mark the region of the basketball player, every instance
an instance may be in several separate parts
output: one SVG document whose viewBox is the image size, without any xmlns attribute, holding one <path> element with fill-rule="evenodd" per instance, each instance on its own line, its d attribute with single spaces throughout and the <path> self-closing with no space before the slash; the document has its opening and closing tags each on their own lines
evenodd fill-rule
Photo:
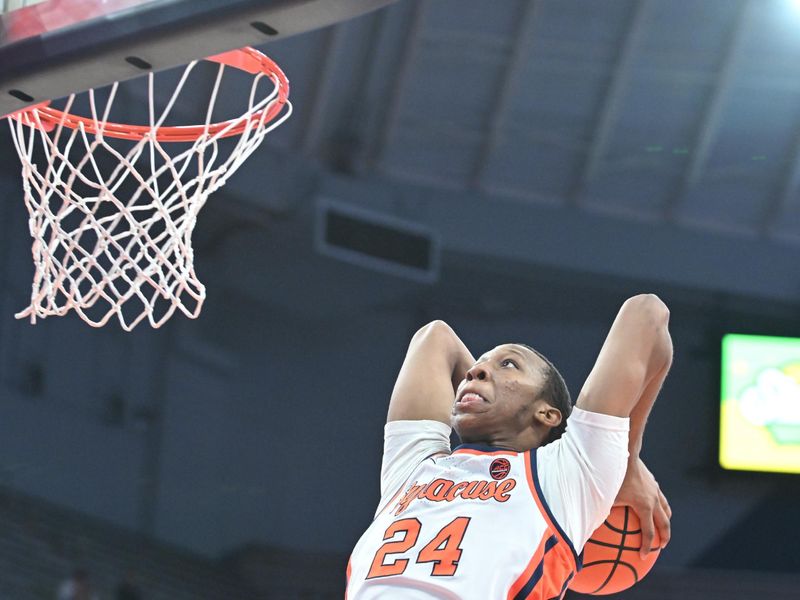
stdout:
<svg viewBox="0 0 800 600">
<path fill-rule="evenodd" d="M 439 320 L 424 326 L 413 337 L 392 394 L 386 425 L 380 501 L 375 519 L 354 548 L 348 568 L 347 599 L 468 599 L 531 598 L 547 600 L 561 598 L 580 564 L 579 555 L 587 539 L 603 521 L 614 503 L 631 505 L 642 521 L 644 555 L 650 547 L 657 527 L 663 546 L 669 541 L 671 509 L 656 482 L 639 457 L 645 422 L 672 362 L 672 344 L 668 329 L 669 310 L 655 295 L 641 295 L 628 299 L 622 306 L 573 409 L 562 377 L 544 356 L 522 344 L 503 344 L 475 360 L 451 328 Z M 451 452 L 449 441 L 452 426 L 463 443 Z"/>
</svg>

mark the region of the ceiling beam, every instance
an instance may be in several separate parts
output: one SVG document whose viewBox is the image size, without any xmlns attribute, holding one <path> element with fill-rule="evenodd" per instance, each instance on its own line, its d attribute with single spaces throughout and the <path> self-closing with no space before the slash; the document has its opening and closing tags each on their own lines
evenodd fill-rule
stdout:
<svg viewBox="0 0 800 600">
<path fill-rule="evenodd" d="M 490 119 L 486 136 L 474 166 L 471 181 L 473 187 L 480 187 L 489 161 L 499 145 L 502 134 L 502 129 L 512 100 L 516 91 L 521 71 L 531 54 L 530 49 L 533 42 L 533 32 L 541 5 L 540 0 L 530 0 L 524 3 L 518 19 L 518 25 L 515 31 L 514 40 L 506 66 L 502 82 L 497 88 L 493 102 L 487 109 Z"/>
<path fill-rule="evenodd" d="M 396 130 L 399 126 L 403 97 L 411 78 L 411 69 L 419 47 L 425 9 L 428 0 L 418 0 L 412 4 L 412 12 L 404 47 L 396 68 L 396 76 L 394 88 L 390 95 L 388 109 L 385 116 L 383 129 L 379 132 L 374 161 L 376 165 L 381 165 L 387 147 Z"/>
<path fill-rule="evenodd" d="M 477 268 L 483 261 L 493 260 L 517 266 L 520 278 L 534 266 L 558 269 L 576 276 L 617 277 L 640 283 L 642 287 L 664 285 L 703 292 L 800 304 L 800 277 L 792 247 L 758 238 L 686 228 L 668 227 L 658 223 L 636 222 L 614 216 L 569 209 L 554 210 L 551 206 L 531 204 L 521 211 L 519 202 L 490 192 L 474 190 L 450 191 L 438 187 L 373 180 L 369 182 L 332 174 L 324 174 L 316 191 L 323 197 L 342 200 L 367 209 L 412 220 L 433 230 L 440 240 L 444 259 L 460 257 Z"/>
<path fill-rule="evenodd" d="M 402 2 L 375 14 L 369 41 L 364 52 L 364 76 L 356 97 L 353 102 L 359 111 L 357 122 L 357 146 L 352 157 L 351 166 L 356 173 L 364 174 L 375 166 L 381 148 L 387 116 L 396 93 L 398 82 L 396 68 L 398 57 L 405 54 L 408 34 L 417 4 Z"/>
<path fill-rule="evenodd" d="M 611 139 L 613 129 L 617 122 L 624 94 L 628 87 L 634 62 L 643 37 L 648 16 L 652 6 L 652 0 L 639 0 L 633 9 L 626 35 L 621 43 L 619 52 L 599 114 L 596 127 L 591 137 L 592 142 L 580 172 L 567 197 L 567 204 L 574 206 L 580 204 L 580 197 L 588 183 L 597 175 Z"/>
<path fill-rule="evenodd" d="M 678 188 L 664 206 L 664 218 L 669 221 L 677 221 L 685 203 L 687 194 L 698 182 L 702 175 L 722 118 L 724 106 L 733 81 L 737 60 L 741 52 L 747 26 L 752 19 L 756 6 L 756 0 L 743 0 L 740 6 L 739 12 L 728 39 L 716 80 L 709 95 L 699 122 L 699 128 L 692 145 L 690 146 L 691 160 L 684 173 Z"/>
<path fill-rule="evenodd" d="M 346 25 L 340 24 L 328 28 L 324 33 L 324 39 L 322 46 L 320 63 L 316 73 L 314 89 L 310 95 L 313 99 L 307 112 L 307 117 L 304 121 L 303 134 L 299 149 L 307 156 L 312 155 L 319 144 L 325 122 L 326 111 L 337 73 L 336 66 L 342 54 L 344 38 L 344 29 Z"/>
<path fill-rule="evenodd" d="M 784 170 L 784 175 L 776 188 L 776 192 L 767 202 L 760 222 L 759 233 L 763 236 L 767 237 L 775 235 L 781 217 L 793 207 L 798 208 L 798 189 L 800 189 L 800 123 L 796 128 L 791 152 Z"/>
<path fill-rule="evenodd" d="M 800 185 L 800 127 L 798 127 L 793 145 L 793 149 L 785 171 L 785 175 L 777 187 L 777 191 L 772 198 L 768 200 L 760 225 L 759 233 L 764 236 L 769 236 L 775 234 L 781 216 L 787 212 L 793 204 L 797 205 L 798 189 Z"/>
</svg>

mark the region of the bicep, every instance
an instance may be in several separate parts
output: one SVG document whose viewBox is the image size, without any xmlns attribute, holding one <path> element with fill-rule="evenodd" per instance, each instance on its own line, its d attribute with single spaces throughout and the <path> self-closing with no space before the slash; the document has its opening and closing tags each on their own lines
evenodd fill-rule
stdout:
<svg viewBox="0 0 800 600">
<path fill-rule="evenodd" d="M 576 405 L 589 411 L 624 417 L 629 415 L 645 390 L 671 359 L 671 345 L 667 328 L 669 312 L 664 304 L 654 295 L 642 295 L 630 299 L 623 305 L 614 322 L 604 343 L 597 360 L 579 395 Z"/>
<path fill-rule="evenodd" d="M 471 354 L 449 326 L 441 321 L 435 321 L 420 329 L 412 339 L 392 393 L 388 414 L 387 421 L 428 419 L 438 421 L 449 425 L 452 406 L 455 396 L 453 381 L 461 370 L 466 371 L 473 361 Z"/>
</svg>

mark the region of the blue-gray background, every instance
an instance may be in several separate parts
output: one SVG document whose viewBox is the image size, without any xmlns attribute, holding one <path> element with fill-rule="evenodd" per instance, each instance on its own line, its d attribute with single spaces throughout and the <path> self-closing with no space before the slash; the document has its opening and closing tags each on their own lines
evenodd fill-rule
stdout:
<svg viewBox="0 0 800 600">
<path fill-rule="evenodd" d="M 368 523 L 377 500 L 383 421 L 392 386 L 413 331 L 434 317 L 448 321 L 476 354 L 506 341 L 525 341 L 553 359 L 576 396 L 620 303 L 634 292 L 655 291 L 671 306 L 675 362 L 645 435 L 644 456 L 674 508 L 673 541 L 656 568 L 734 568 L 797 573 L 797 478 L 732 476 L 715 469 L 719 333 L 728 330 L 800 335 L 800 6 L 787 0 L 501 0 L 407 1 L 348 23 L 263 47 L 290 76 L 296 113 L 202 210 L 195 236 L 197 273 L 209 290 L 204 312 L 196 322 L 177 315 L 164 329 L 123 332 L 114 324 L 95 331 L 72 315 L 31 325 L 12 316 L 27 305 L 33 268 L 18 166 L 7 130 L 1 133 L 0 210 L 0 485 L 99 517 L 210 557 L 224 556 L 248 543 L 346 555 Z M 314 248 L 319 202 L 334 201 L 423 226 L 441 241 L 441 267 L 435 283 L 422 283 L 324 256 Z"/>
</svg>

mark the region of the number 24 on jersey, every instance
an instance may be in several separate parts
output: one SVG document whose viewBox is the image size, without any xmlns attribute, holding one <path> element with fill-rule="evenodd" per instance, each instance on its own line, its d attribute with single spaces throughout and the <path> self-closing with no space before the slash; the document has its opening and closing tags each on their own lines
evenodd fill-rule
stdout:
<svg viewBox="0 0 800 600">
<path fill-rule="evenodd" d="M 366 579 L 370 579 L 402 574 L 406 569 L 410 559 L 404 558 L 390 558 L 386 555 L 405 553 L 414 548 L 418 541 L 423 526 L 417 518 L 408 518 L 393 522 L 385 531 L 383 539 L 387 541 L 377 550 Z M 431 575 L 436 576 L 453 576 L 457 570 L 462 551 L 460 547 L 470 521 L 470 517 L 457 517 L 438 532 L 417 554 L 416 563 L 433 563 Z M 401 539 L 393 539 L 399 535 Z"/>
</svg>

